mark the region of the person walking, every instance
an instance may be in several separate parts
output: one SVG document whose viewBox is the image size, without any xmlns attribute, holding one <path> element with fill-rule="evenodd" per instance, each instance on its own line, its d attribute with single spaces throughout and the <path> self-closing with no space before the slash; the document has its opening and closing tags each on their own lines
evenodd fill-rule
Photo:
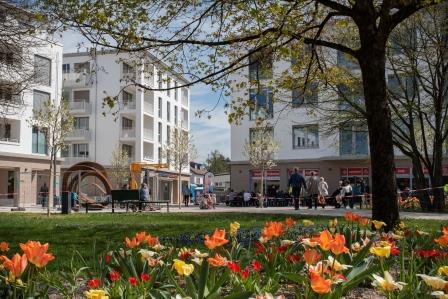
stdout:
<svg viewBox="0 0 448 299">
<path fill-rule="evenodd" d="M 328 195 L 328 185 L 324 178 L 325 177 L 321 177 L 318 186 L 318 190 L 319 194 L 318 201 L 321 206 L 322 204 L 322 208 L 325 209 L 326 202 L 326 198 Z"/>
<path fill-rule="evenodd" d="M 190 199 L 190 191 L 187 185 L 183 185 L 182 191 L 183 197 L 183 199 L 185 207 L 188 207 Z"/>
<path fill-rule="evenodd" d="M 290 177 L 288 184 L 288 188 L 291 188 L 292 194 L 295 210 L 299 210 L 300 199 L 300 195 L 302 187 L 306 187 L 306 183 L 304 177 L 300 174 L 298 172 L 298 168 L 294 168 L 294 172 Z"/>
<path fill-rule="evenodd" d="M 40 194 L 42 201 L 42 208 L 44 208 L 45 207 L 48 200 L 48 196 L 49 190 L 45 182 L 44 182 L 43 186 L 41 186 L 40 190 Z"/>
<path fill-rule="evenodd" d="M 312 209 L 313 202 L 314 200 L 314 206 L 316 210 L 317 208 L 318 200 L 319 188 L 318 190 L 320 179 L 314 174 L 316 173 L 312 171 L 310 174 L 311 174 L 310 178 L 308 180 L 307 185 L 307 189 L 309 197 L 308 202 L 308 209 Z"/>
</svg>

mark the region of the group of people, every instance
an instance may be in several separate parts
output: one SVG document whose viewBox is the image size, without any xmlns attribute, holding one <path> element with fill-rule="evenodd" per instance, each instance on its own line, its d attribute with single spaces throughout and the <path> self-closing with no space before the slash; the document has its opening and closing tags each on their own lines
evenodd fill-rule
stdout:
<svg viewBox="0 0 448 299">
<path fill-rule="evenodd" d="M 199 205 L 200 209 L 215 209 L 215 206 L 217 202 L 216 199 L 216 194 L 212 193 L 207 193 L 200 197 Z"/>
<path fill-rule="evenodd" d="M 295 209 L 298 210 L 300 205 L 300 199 L 303 189 L 308 195 L 306 198 L 306 204 L 308 207 L 308 209 L 312 209 L 313 203 L 316 210 L 319 204 L 324 210 L 326 203 L 326 198 L 328 195 L 328 185 L 323 177 L 317 177 L 314 172 L 310 172 L 310 176 L 306 182 L 305 178 L 299 173 L 297 168 L 295 168 L 293 173 L 290 177 L 288 184 L 289 190 L 293 198 L 294 206 Z"/>
</svg>

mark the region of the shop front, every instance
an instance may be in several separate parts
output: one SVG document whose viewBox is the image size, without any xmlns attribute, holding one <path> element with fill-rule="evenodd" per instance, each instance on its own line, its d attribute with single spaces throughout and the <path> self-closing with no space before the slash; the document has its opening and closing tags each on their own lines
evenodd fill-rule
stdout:
<svg viewBox="0 0 448 299">
<path fill-rule="evenodd" d="M 340 169 L 340 181 L 349 181 L 352 186 L 355 194 L 358 193 L 358 194 L 365 193 L 370 193 L 370 176 L 369 178 L 370 173 L 369 168 L 365 167 L 344 167 Z"/>
<path fill-rule="evenodd" d="M 265 184 L 264 185 L 265 193 L 269 196 L 275 196 L 277 191 L 280 187 L 280 170 L 276 169 L 265 170 L 264 175 Z M 248 191 L 255 192 L 260 192 L 262 172 L 261 170 L 250 170 L 250 182 L 249 186 L 252 188 Z"/>
</svg>

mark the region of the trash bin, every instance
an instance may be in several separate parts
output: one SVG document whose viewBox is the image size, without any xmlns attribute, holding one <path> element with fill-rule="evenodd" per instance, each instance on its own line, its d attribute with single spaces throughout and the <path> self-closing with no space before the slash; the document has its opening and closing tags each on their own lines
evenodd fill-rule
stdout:
<svg viewBox="0 0 448 299">
<path fill-rule="evenodd" d="M 62 192 L 62 205 L 61 210 L 62 214 L 70 214 L 71 212 L 71 196 L 70 192 Z"/>
</svg>

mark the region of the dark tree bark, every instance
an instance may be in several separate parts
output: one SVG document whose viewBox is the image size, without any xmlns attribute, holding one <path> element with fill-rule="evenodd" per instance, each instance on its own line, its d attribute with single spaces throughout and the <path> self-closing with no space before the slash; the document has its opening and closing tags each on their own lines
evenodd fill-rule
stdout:
<svg viewBox="0 0 448 299">
<path fill-rule="evenodd" d="M 424 173 L 422 164 L 420 159 L 419 158 L 414 156 L 412 159 L 413 167 L 412 166 L 413 175 L 414 179 L 415 177 L 415 182 L 414 189 L 420 190 L 421 189 L 425 189 L 428 187 Z M 422 210 L 425 211 L 429 211 L 431 208 L 431 203 L 427 191 L 418 191 L 415 195 L 419 198 Z"/>
</svg>

